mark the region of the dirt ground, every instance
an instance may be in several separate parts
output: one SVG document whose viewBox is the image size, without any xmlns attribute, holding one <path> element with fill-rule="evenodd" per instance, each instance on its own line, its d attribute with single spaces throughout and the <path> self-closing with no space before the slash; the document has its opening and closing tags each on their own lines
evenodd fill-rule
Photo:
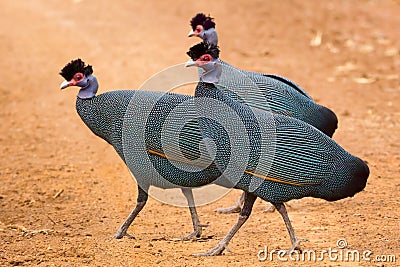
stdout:
<svg viewBox="0 0 400 267">
<path fill-rule="evenodd" d="M 290 266 L 303 264 L 310 266 L 399 266 L 400 262 L 400 71 L 400 2 L 388 0 L 321 1 L 317 0 L 257 1 L 165 1 L 85 0 L 53 1 L 49 0 L 25 1 L 2 0 L 0 11 L 0 180 L 0 266 L 239 266 Z M 276 250 L 289 248 L 290 241 L 283 222 L 278 213 L 262 213 L 267 204 L 257 200 L 251 216 L 229 245 L 232 251 L 216 257 L 194 257 L 190 255 L 214 247 L 237 220 L 237 214 L 219 215 L 214 210 L 234 203 L 241 192 L 233 191 L 221 200 L 198 208 L 201 222 L 211 224 L 203 232 L 203 240 L 185 242 L 172 240 L 190 232 L 192 228 L 188 209 L 167 205 L 151 199 L 130 228 L 136 239 L 111 239 L 135 204 L 137 195 L 135 182 L 111 146 L 93 135 L 80 119 L 75 110 L 76 88 L 61 92 L 59 70 L 72 59 L 80 57 L 93 66 L 100 83 L 100 93 L 114 89 L 136 89 L 150 76 L 167 67 L 185 62 L 187 49 L 200 40 L 187 37 L 189 19 L 198 12 L 205 12 L 215 16 L 220 39 L 221 59 L 243 69 L 283 75 L 295 81 L 304 88 L 320 103 L 334 110 L 339 118 L 339 128 L 333 138 L 346 149 L 368 162 L 371 172 L 366 189 L 352 198 L 331 203 L 309 198 L 291 202 L 289 214 L 298 236 L 309 239 L 302 248 L 319 252 L 330 248 L 337 249 L 337 240 L 347 240 L 347 249 L 372 252 L 371 261 L 348 262 L 326 258 L 321 262 L 281 262 L 274 256 L 273 260 L 259 261 L 257 253 L 265 247 Z M 389 261 L 392 254 L 397 258 L 395 264 L 378 260 Z"/>
</svg>

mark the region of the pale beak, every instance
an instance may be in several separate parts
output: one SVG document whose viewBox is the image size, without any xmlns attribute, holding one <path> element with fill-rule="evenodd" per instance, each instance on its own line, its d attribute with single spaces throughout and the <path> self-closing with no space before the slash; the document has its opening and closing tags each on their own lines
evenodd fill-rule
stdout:
<svg viewBox="0 0 400 267">
<path fill-rule="evenodd" d="M 189 67 L 196 66 L 196 62 L 191 59 L 189 60 L 185 63 L 185 67 Z"/>
<path fill-rule="evenodd" d="M 60 85 L 60 89 L 64 89 L 70 86 L 72 84 L 68 81 L 67 80 L 63 81 Z"/>
<path fill-rule="evenodd" d="M 188 37 L 190 37 L 194 36 L 194 32 L 192 28 L 188 34 Z"/>
</svg>

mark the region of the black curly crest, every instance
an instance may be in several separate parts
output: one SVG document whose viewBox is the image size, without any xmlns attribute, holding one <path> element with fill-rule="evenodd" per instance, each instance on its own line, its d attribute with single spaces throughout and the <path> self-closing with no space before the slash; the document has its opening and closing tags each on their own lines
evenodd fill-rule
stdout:
<svg viewBox="0 0 400 267">
<path fill-rule="evenodd" d="M 74 60 L 73 60 L 64 67 L 59 74 L 65 79 L 68 81 L 70 81 L 76 73 L 82 73 L 86 76 L 88 76 L 93 73 L 93 69 L 91 65 L 87 65 L 87 67 L 84 62 L 79 58 Z"/>
<path fill-rule="evenodd" d="M 219 57 L 219 53 L 220 51 L 218 47 L 219 46 L 211 46 L 208 44 L 204 42 L 201 42 L 191 47 L 187 53 L 187 55 L 191 57 L 191 59 L 195 61 L 203 55 L 205 54 L 209 54 L 215 59 L 217 59 Z"/>
<path fill-rule="evenodd" d="M 212 20 L 215 19 L 210 17 L 211 16 L 206 16 L 206 15 L 202 13 L 199 13 L 191 19 L 190 24 L 193 30 L 195 30 L 197 25 L 202 25 L 204 28 L 204 30 L 207 30 L 211 28 L 215 28 L 216 23 Z"/>
</svg>

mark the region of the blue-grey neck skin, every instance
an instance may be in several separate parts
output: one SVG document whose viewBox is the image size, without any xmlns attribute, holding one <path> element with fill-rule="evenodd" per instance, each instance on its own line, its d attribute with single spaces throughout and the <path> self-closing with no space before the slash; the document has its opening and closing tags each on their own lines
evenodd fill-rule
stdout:
<svg viewBox="0 0 400 267">
<path fill-rule="evenodd" d="M 217 33 L 214 28 L 211 28 L 207 30 L 203 30 L 198 36 L 205 42 L 209 44 L 210 45 L 217 46 L 218 44 L 218 38 Z"/>
<path fill-rule="evenodd" d="M 215 84 L 219 82 L 219 79 L 221 75 L 222 71 L 222 65 L 220 60 L 218 59 L 214 59 L 213 61 L 201 67 L 203 70 L 203 71 L 200 75 L 200 81 L 202 82 L 211 83 Z"/>
<path fill-rule="evenodd" d="M 86 77 L 85 78 L 84 80 L 77 84 L 77 86 L 81 87 L 80 92 L 79 90 L 78 97 L 81 99 L 88 99 L 92 98 L 96 95 L 98 88 L 98 83 L 96 78 L 94 75 L 90 75 Z"/>
</svg>

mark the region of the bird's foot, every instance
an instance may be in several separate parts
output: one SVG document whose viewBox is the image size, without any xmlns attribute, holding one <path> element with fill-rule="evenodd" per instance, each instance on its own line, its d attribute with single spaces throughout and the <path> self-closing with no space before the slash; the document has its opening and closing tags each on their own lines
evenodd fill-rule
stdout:
<svg viewBox="0 0 400 267">
<path fill-rule="evenodd" d="M 218 244 L 217 246 L 207 251 L 201 253 L 195 254 L 192 255 L 197 257 L 202 256 L 214 256 L 221 255 L 222 253 L 225 249 L 229 252 L 231 253 L 231 251 L 228 247 L 227 244 Z"/>
<path fill-rule="evenodd" d="M 196 239 L 201 237 L 202 232 L 202 228 L 210 226 L 207 224 L 201 224 L 196 227 L 194 231 L 188 235 L 184 236 L 180 238 L 175 239 L 173 240 L 179 241 L 196 240 Z"/>
<path fill-rule="evenodd" d="M 175 239 L 174 240 L 178 241 L 182 241 L 195 240 L 195 239 L 200 237 L 201 235 L 201 230 L 196 230 L 191 233 L 185 236 Z"/>
<path fill-rule="evenodd" d="M 241 207 L 237 205 L 234 206 L 226 208 L 220 208 L 215 210 L 217 213 L 224 214 L 239 213 L 241 211 Z"/>
<path fill-rule="evenodd" d="M 271 205 L 262 212 L 264 213 L 271 213 L 275 211 L 277 209 L 272 205 Z"/>
<path fill-rule="evenodd" d="M 133 235 L 129 234 L 126 232 L 121 232 L 119 231 L 112 237 L 116 239 L 122 239 L 120 238 L 126 237 L 130 239 L 136 239 Z"/>
<path fill-rule="evenodd" d="M 300 244 L 302 242 L 306 242 L 310 240 L 304 239 L 299 239 L 295 238 L 297 239 L 292 243 L 292 247 L 291 248 L 288 252 L 289 253 L 291 253 L 296 250 L 300 252 L 302 252 L 302 250 Z"/>
</svg>

